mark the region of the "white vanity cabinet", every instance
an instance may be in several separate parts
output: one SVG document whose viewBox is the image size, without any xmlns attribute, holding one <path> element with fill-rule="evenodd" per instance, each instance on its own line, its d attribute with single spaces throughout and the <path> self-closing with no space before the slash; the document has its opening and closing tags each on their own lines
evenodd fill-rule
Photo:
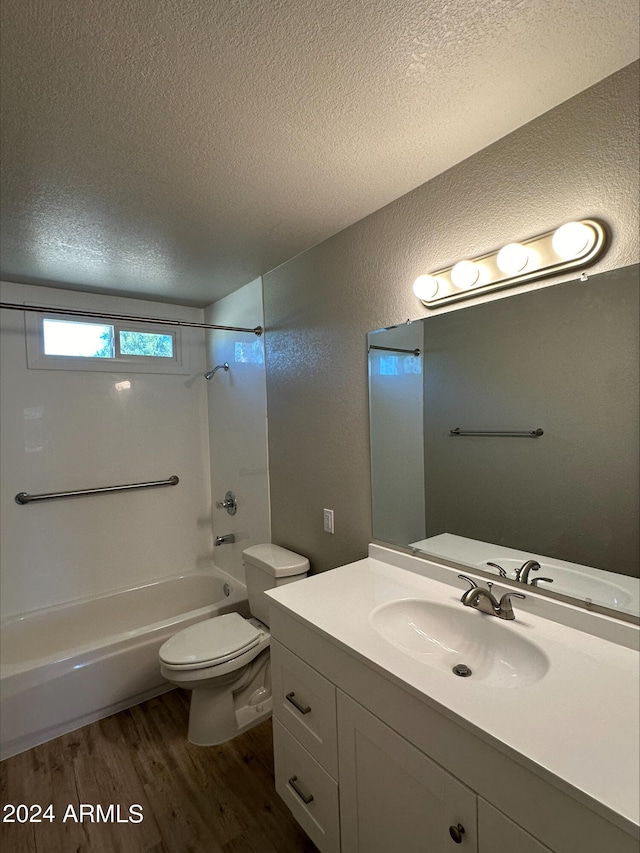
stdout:
<svg viewBox="0 0 640 853">
<path fill-rule="evenodd" d="M 392 681 L 344 648 L 315 631 L 281 605 L 271 609 L 274 752 L 277 791 L 322 853 L 436 853 L 460 850 L 469 853 L 637 853 L 637 842 L 633 837 L 557 787 Z"/>
<path fill-rule="evenodd" d="M 340 745 L 340 779 L 341 835 L 343 853 L 385 853 L 419 851 L 442 853 L 456 850 L 478 851 L 476 833 L 477 815 L 476 794 L 357 703 L 338 691 L 338 733 Z"/>
<path fill-rule="evenodd" d="M 340 745 L 340 788 L 342 853 L 389 853 L 394 850 L 451 853 L 456 849 L 481 853 L 551 853 L 550 849 L 481 798 L 344 693 L 338 690 L 338 734 Z"/>
</svg>

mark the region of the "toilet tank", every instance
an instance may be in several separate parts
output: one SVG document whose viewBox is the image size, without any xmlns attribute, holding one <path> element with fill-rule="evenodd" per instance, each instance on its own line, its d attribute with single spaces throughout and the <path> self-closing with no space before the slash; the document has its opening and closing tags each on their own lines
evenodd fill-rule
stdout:
<svg viewBox="0 0 640 853">
<path fill-rule="evenodd" d="M 248 548 L 243 551 L 243 563 L 245 570 L 246 583 L 250 610 L 253 616 L 265 624 L 269 625 L 269 604 L 264 592 L 299 579 L 307 574 L 310 566 L 307 558 L 279 546 L 271 544 L 259 544 Z"/>
</svg>

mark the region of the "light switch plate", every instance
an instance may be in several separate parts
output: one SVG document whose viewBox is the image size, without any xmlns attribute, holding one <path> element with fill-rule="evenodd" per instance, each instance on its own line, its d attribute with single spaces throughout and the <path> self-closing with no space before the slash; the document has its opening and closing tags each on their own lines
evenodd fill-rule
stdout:
<svg viewBox="0 0 640 853">
<path fill-rule="evenodd" d="M 334 513 L 332 509 L 323 508 L 323 528 L 325 532 L 333 534 L 334 532 Z"/>
</svg>

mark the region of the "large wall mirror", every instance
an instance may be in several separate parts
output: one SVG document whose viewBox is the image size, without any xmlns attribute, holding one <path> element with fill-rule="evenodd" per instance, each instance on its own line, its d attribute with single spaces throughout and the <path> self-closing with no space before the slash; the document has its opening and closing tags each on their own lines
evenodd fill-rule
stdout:
<svg viewBox="0 0 640 853">
<path fill-rule="evenodd" d="M 538 565 L 518 578 L 544 591 L 622 613 L 638 615 L 639 535 L 639 267 L 632 266 L 439 314 L 406 325 L 373 331 L 368 334 L 373 534 L 375 539 L 496 575 L 515 583 L 524 562 L 532 558 Z"/>
</svg>

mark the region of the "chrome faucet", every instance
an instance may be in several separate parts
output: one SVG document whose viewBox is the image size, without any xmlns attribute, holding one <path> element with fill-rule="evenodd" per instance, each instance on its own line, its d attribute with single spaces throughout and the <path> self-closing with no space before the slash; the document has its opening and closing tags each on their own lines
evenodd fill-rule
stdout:
<svg viewBox="0 0 640 853">
<path fill-rule="evenodd" d="M 526 584 L 529 583 L 529 575 L 531 571 L 537 571 L 541 568 L 539 563 L 535 560 L 532 559 L 528 560 L 516 571 L 515 576 L 516 581 Z"/>
<path fill-rule="evenodd" d="M 553 578 L 539 577 L 529 580 L 529 574 L 533 571 L 538 571 L 542 566 L 535 560 L 531 559 L 526 561 L 520 568 L 515 571 L 515 581 L 536 587 L 542 582 L 553 583 Z M 485 564 L 497 569 L 501 577 L 507 577 L 507 573 L 501 566 L 496 563 L 489 561 Z"/>
<path fill-rule="evenodd" d="M 461 596 L 461 602 L 465 605 L 505 620 L 514 620 L 515 616 L 510 597 L 527 598 L 523 594 L 512 592 L 505 592 L 499 601 L 494 596 L 492 592 L 493 583 L 488 581 L 487 588 L 481 587 L 473 580 L 467 576 L 461 574 L 457 577 L 468 582 L 471 587 Z"/>
<path fill-rule="evenodd" d="M 235 536 L 232 532 L 231 534 L 221 535 L 216 537 L 214 541 L 214 546 L 217 546 L 225 544 L 230 544 L 235 542 Z"/>
</svg>

